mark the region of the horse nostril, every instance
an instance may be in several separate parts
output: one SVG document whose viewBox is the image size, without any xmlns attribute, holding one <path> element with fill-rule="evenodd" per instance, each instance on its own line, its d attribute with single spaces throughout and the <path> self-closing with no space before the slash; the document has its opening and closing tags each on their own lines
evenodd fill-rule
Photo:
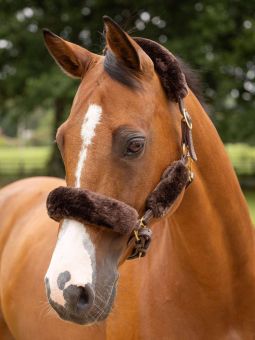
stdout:
<svg viewBox="0 0 255 340">
<path fill-rule="evenodd" d="M 90 285 L 88 284 L 84 287 L 78 287 L 79 291 L 79 295 L 77 301 L 77 307 L 81 309 L 85 309 L 87 306 L 92 304 L 94 300 L 94 293 Z"/>
<path fill-rule="evenodd" d="M 93 303 L 94 299 L 94 292 L 92 287 L 90 284 L 86 284 L 83 288 L 82 286 L 71 285 L 66 288 L 63 293 L 65 299 L 69 307 L 70 307 L 74 310 L 75 310 L 79 309 L 84 311 L 89 309 Z"/>
</svg>

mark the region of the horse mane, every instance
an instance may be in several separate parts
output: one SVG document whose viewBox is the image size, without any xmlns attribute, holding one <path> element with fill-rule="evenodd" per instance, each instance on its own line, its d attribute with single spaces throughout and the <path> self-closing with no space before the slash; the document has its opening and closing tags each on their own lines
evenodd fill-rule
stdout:
<svg viewBox="0 0 255 340">
<path fill-rule="evenodd" d="M 180 57 L 176 55 L 176 58 L 185 76 L 186 80 L 188 86 L 197 98 L 202 106 L 206 107 L 205 99 L 203 94 L 202 83 L 201 77 L 199 71 L 195 70 L 185 61 Z"/>
<path fill-rule="evenodd" d="M 177 102 L 179 98 L 184 98 L 187 94 L 187 85 L 191 90 L 201 103 L 203 100 L 202 92 L 201 90 L 200 79 L 197 73 L 192 70 L 181 58 L 175 56 L 163 46 L 158 43 L 148 39 L 137 37 L 133 38 L 136 42 L 152 60 L 154 64 L 155 70 L 159 76 L 164 90 L 169 100 Z M 139 88 L 139 81 L 133 70 L 129 70 L 124 64 L 117 60 L 111 51 L 106 48 L 104 49 L 105 59 L 104 66 L 105 70 L 110 76 L 112 78 L 131 88 Z"/>
</svg>

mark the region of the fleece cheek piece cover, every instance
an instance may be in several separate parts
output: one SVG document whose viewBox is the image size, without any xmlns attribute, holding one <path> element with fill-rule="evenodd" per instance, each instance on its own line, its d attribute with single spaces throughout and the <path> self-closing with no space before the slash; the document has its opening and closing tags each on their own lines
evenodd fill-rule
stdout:
<svg viewBox="0 0 255 340">
<path fill-rule="evenodd" d="M 170 208 L 174 203 L 183 190 L 187 185 L 189 181 L 189 171 L 183 161 L 184 160 L 180 160 L 172 163 L 165 171 L 160 182 L 148 197 L 146 203 L 146 209 L 152 211 L 153 217 L 159 218 L 165 215 Z"/>
<path fill-rule="evenodd" d="M 49 194 L 47 201 L 47 208 L 49 216 L 58 222 L 65 218 L 75 219 L 84 224 L 88 223 L 93 225 L 102 226 L 124 235 L 130 235 L 132 231 L 137 225 L 139 216 L 137 211 L 133 208 L 125 203 L 94 192 L 85 189 L 66 187 L 58 187 Z M 154 190 L 148 197 L 146 203 L 146 209 L 152 211 L 152 217 L 158 218 L 164 215 L 175 201 L 187 184 L 189 179 L 188 169 L 182 160 L 175 162 L 170 166 L 165 171 L 160 182 Z"/>
</svg>

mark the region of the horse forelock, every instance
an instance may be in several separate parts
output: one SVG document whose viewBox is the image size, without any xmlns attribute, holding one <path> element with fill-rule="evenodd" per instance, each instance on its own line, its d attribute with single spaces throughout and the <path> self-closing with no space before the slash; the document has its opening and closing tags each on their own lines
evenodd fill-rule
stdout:
<svg viewBox="0 0 255 340">
<path fill-rule="evenodd" d="M 200 83 L 199 75 L 191 68 L 179 57 L 174 56 L 171 52 L 157 42 L 148 39 L 137 37 L 133 37 L 135 41 L 151 59 L 153 62 L 155 70 L 159 77 L 163 88 L 166 95 L 169 100 L 177 102 L 179 98 L 184 98 L 187 94 L 187 86 L 189 87 L 199 100 L 203 102 L 203 98 Z M 115 58 L 112 52 L 106 47 L 104 51 L 105 56 L 104 67 L 105 71 L 110 75 L 110 77 L 131 88 L 136 89 L 141 87 L 141 84 L 137 75 L 133 70 L 131 70 Z"/>
<path fill-rule="evenodd" d="M 141 84 L 133 71 L 128 68 L 125 64 L 118 60 L 110 50 L 105 50 L 105 54 L 104 67 L 105 71 L 110 75 L 110 77 L 127 86 L 133 89 L 139 89 L 141 86 Z"/>
</svg>

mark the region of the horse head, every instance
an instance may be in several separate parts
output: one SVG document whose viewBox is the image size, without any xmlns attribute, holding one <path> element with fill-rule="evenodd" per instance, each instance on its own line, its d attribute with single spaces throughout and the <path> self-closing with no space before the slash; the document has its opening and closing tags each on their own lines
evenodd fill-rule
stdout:
<svg viewBox="0 0 255 340">
<path fill-rule="evenodd" d="M 44 31 L 45 43 L 50 53 L 61 68 L 69 75 L 80 79 L 80 84 L 74 99 L 69 117 L 58 129 L 56 139 L 65 166 L 67 187 L 89 190 L 123 202 L 139 212 L 144 213 L 146 198 L 159 181 L 163 172 L 171 162 L 179 157 L 181 150 L 180 110 L 175 100 L 179 95 L 183 97 L 187 94 L 186 84 L 182 73 L 178 75 L 179 69 L 173 65 L 173 72 L 164 79 L 167 66 L 164 61 L 164 53 L 176 63 L 172 55 L 156 44 L 139 38 L 133 39 L 109 18 L 104 17 L 106 46 L 104 55 L 96 55 L 82 47 L 64 40 L 47 30 Z M 110 229 L 79 221 L 71 218 L 64 218 L 61 222 L 56 246 L 45 279 L 48 299 L 52 306 L 63 319 L 82 324 L 87 324 L 102 320 L 108 316 L 114 300 L 118 278 L 118 268 L 126 259 L 130 251 L 127 245 L 130 235 L 118 233 Z M 154 48 L 155 61 L 150 55 Z"/>
</svg>

